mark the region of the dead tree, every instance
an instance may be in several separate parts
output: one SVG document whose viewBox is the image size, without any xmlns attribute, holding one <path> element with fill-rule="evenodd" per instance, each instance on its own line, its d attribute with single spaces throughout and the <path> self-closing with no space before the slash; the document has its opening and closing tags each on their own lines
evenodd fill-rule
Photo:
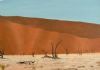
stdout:
<svg viewBox="0 0 100 70">
<path fill-rule="evenodd" d="M 68 55 L 69 54 L 68 49 L 65 49 L 66 55 Z"/>
<path fill-rule="evenodd" d="M 33 51 L 32 53 L 32 57 L 34 57 L 35 53 Z"/>
<path fill-rule="evenodd" d="M 54 58 L 54 45 L 55 44 L 51 43 L 52 49 L 52 58 Z"/>
<path fill-rule="evenodd" d="M 44 57 L 50 57 L 46 54 L 48 53 L 44 50 L 41 51 L 44 53 Z"/>
<path fill-rule="evenodd" d="M 79 55 L 82 55 L 82 48 L 81 51 L 79 47 L 78 50 Z"/>
<path fill-rule="evenodd" d="M 55 45 L 54 54 L 55 58 L 58 58 L 57 53 L 57 51 L 56 53 L 57 49 L 62 41 L 61 40 Z"/>
<path fill-rule="evenodd" d="M 52 58 L 56 59 L 57 58 L 58 58 L 57 52 L 57 48 L 58 48 L 62 41 L 61 39 L 55 46 L 53 43 L 51 43 L 52 47 Z"/>
<path fill-rule="evenodd" d="M 4 59 L 3 58 L 4 52 L 3 50 L 0 50 L 0 58 Z"/>
</svg>

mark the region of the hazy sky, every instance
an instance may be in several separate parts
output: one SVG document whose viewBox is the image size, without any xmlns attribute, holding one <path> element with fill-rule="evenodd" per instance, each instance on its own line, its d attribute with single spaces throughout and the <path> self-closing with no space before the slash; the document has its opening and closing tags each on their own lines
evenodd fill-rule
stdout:
<svg viewBox="0 0 100 70">
<path fill-rule="evenodd" d="M 10 16 L 20 16 L 35 17 L 43 18 L 56 19 L 71 20 L 82 21 L 87 22 L 100 23 L 100 0 L 0 0 L 0 13 L 1 15 Z"/>
</svg>

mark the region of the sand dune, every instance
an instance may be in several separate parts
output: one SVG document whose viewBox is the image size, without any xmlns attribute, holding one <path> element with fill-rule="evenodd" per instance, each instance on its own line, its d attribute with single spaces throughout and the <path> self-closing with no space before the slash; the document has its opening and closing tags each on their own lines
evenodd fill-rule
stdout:
<svg viewBox="0 0 100 70">
<path fill-rule="evenodd" d="M 39 54 L 43 53 L 43 49 L 44 50 L 49 53 L 51 53 L 51 41 L 55 46 L 61 39 L 62 41 L 57 50 L 57 53 L 65 53 L 65 49 L 66 49 L 71 53 L 76 53 L 81 51 L 84 52 L 100 52 L 99 45 L 100 47 L 99 41 L 100 43 L 100 25 L 87 23 L 83 22 L 70 21 L 56 20 L 47 19 L 37 18 L 20 17 L 18 16 L 0 16 L 0 49 L 3 49 L 5 52 L 5 54 L 32 54 L 32 52 L 36 52 L 34 53 Z"/>
</svg>

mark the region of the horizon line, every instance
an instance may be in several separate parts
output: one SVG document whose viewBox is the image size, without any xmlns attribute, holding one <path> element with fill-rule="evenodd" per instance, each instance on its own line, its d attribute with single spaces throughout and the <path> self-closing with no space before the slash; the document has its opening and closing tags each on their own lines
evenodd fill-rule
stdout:
<svg viewBox="0 0 100 70">
<path fill-rule="evenodd" d="M 50 18 L 40 17 L 26 16 L 14 15 L 0 15 L 0 16 L 4 17 L 2 16 L 7 17 L 18 17 L 31 18 L 35 18 L 39 19 L 37 18 L 42 19 L 54 20 L 63 21 L 76 22 L 86 23 L 91 24 L 93 24 L 100 25 L 100 23 L 92 22 L 84 21 L 72 19 L 67 19 L 69 20 L 65 19 L 54 18 Z"/>
</svg>

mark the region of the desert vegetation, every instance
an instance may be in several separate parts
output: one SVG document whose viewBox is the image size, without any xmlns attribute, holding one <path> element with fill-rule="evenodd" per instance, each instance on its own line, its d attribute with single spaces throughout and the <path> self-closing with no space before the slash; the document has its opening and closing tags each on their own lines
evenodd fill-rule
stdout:
<svg viewBox="0 0 100 70">
<path fill-rule="evenodd" d="M 5 65 L 1 64 L 0 65 L 0 70 L 5 70 Z"/>
<path fill-rule="evenodd" d="M 57 54 L 57 49 L 61 43 L 63 41 L 61 40 L 56 43 L 51 42 L 51 56 L 49 56 L 47 51 L 43 50 L 40 50 L 43 52 L 44 56 L 43 58 L 47 58 L 58 59 L 59 58 Z"/>
<path fill-rule="evenodd" d="M 36 56 L 35 55 L 35 52 L 32 52 L 32 57 Z"/>
<path fill-rule="evenodd" d="M 3 50 L 0 50 L 0 58 L 2 58 L 3 60 L 4 56 L 3 58 L 4 52 Z"/>
<path fill-rule="evenodd" d="M 63 41 L 61 40 L 56 43 L 56 44 L 51 42 L 52 54 L 52 58 L 57 59 L 58 57 L 57 53 L 57 49 L 61 43 Z"/>
</svg>

